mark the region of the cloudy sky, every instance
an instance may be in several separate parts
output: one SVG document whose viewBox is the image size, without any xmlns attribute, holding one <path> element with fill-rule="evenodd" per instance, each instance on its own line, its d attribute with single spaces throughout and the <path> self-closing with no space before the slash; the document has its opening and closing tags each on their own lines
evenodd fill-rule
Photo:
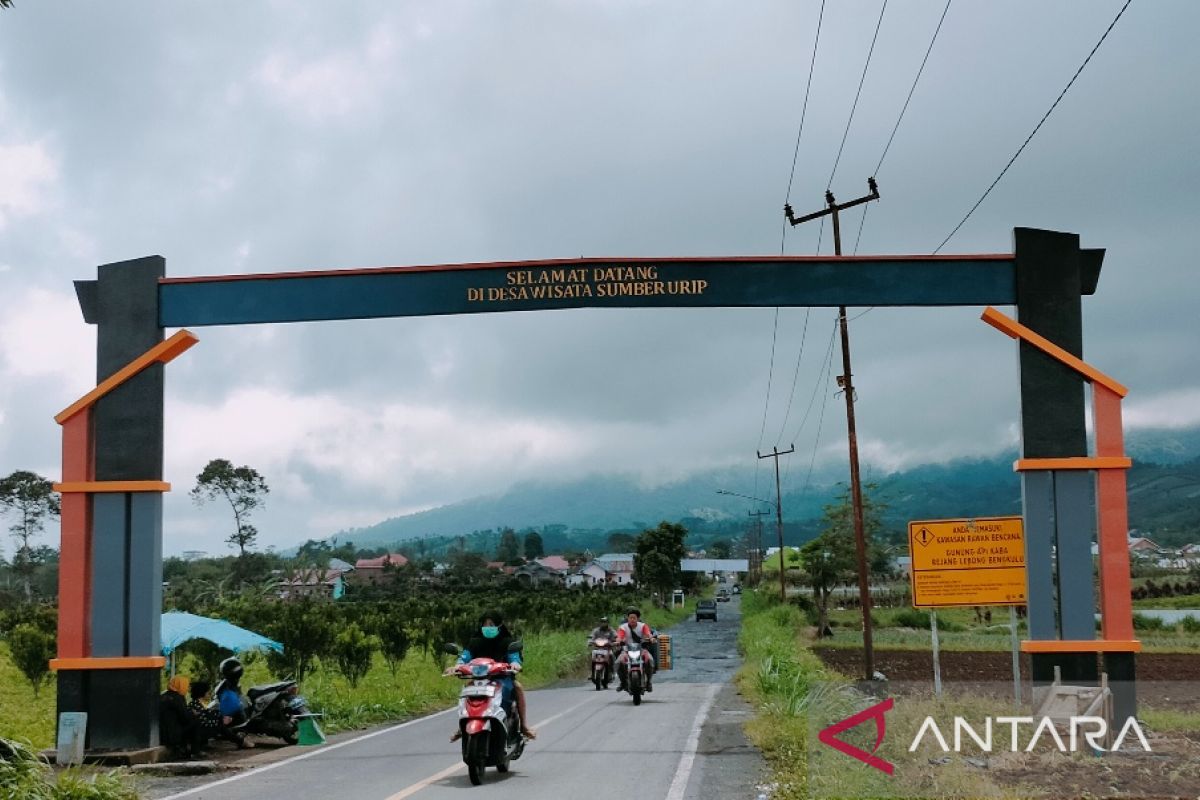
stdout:
<svg viewBox="0 0 1200 800">
<path fill-rule="evenodd" d="M 591 256 L 814 254 L 820 226 L 781 230 L 820 2 L 550 2 L 68 2 L 20 0 L 0 14 L 0 475 L 21 468 L 59 477 L 60 432 L 51 417 L 94 384 L 94 331 L 83 323 L 70 285 L 104 263 L 161 253 L 171 276 Z M 343 528 L 502 490 L 519 480 L 623 472 L 657 484 L 709 466 L 743 466 L 742 492 L 766 491 L 755 449 L 797 445 L 788 480 L 845 458 L 843 408 L 825 387 L 833 310 L 782 309 L 755 310 L 586 310 L 198 329 L 202 343 L 167 368 L 167 551 L 224 551 L 225 511 L 193 508 L 185 496 L 206 461 L 219 456 L 260 469 L 273 491 L 257 520 L 262 545 L 285 546 Z M 1200 50 L 1194 46 L 1200 6 L 1190 0 L 1135 0 L 1083 75 L 999 186 L 942 252 L 1009 252 L 1015 225 L 1071 231 L 1108 252 L 1097 296 L 1085 300 L 1085 357 L 1131 387 L 1126 420 L 1132 428 L 1200 425 L 1199 270 L 1194 260 L 1200 202 Z M 955 1 L 878 178 L 883 197 L 866 218 L 859 253 L 929 253 L 951 231 L 1032 130 L 1121 7 L 1122 0 Z M 878 470 L 998 450 L 1016 442 L 1015 344 L 978 321 L 979 309 L 873 310 L 851 324 L 863 458 Z M 879 0 L 827 4 L 790 197 L 798 212 L 820 208 L 880 11 Z M 945 5 L 941 0 L 891 0 L 831 189 L 843 200 L 865 192 Z M 847 212 L 848 250 L 860 221 Z M 823 398 L 827 403 L 819 444 L 813 446 Z"/>
</svg>

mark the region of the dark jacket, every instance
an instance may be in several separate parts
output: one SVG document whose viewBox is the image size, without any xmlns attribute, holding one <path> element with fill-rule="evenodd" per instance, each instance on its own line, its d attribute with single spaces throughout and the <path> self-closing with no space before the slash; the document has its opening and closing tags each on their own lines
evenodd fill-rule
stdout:
<svg viewBox="0 0 1200 800">
<path fill-rule="evenodd" d="M 163 745 L 173 748 L 180 748 L 189 746 L 193 739 L 197 728 L 197 723 L 188 707 L 186 699 L 178 693 L 168 690 L 160 694 L 159 713 L 159 721 L 160 739 Z"/>
</svg>

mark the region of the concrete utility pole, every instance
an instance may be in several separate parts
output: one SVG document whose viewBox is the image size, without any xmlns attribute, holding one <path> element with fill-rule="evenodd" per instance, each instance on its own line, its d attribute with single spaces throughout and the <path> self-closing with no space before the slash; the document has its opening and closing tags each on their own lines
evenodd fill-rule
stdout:
<svg viewBox="0 0 1200 800">
<path fill-rule="evenodd" d="M 838 377 L 838 384 L 843 390 L 846 402 L 853 515 L 860 601 L 863 619 L 864 679 L 870 681 L 874 678 L 873 636 L 871 618 L 871 602 L 866 547 L 854 408 L 854 393 L 851 369 L 846 306 L 839 306 L 839 322 L 842 348 L 843 374 Z M 785 205 L 785 215 L 792 226 L 828 215 L 832 218 L 835 255 L 842 256 L 841 245 L 839 212 L 881 197 L 875 180 L 872 176 L 868 180 L 869 194 L 839 205 L 829 189 L 825 194 L 827 208 L 796 218 L 790 205 Z"/>
<path fill-rule="evenodd" d="M 781 498 L 779 468 L 779 456 L 793 453 L 795 449 L 793 444 L 787 451 L 779 451 L 777 447 L 773 447 L 773 452 L 765 455 L 755 452 L 759 459 L 773 458 L 775 462 L 775 473 L 777 489 L 776 508 L 778 543 L 780 558 L 780 579 L 781 601 L 786 603 L 786 585 L 785 581 L 786 571 L 784 559 L 783 528 L 781 506 Z"/>
</svg>

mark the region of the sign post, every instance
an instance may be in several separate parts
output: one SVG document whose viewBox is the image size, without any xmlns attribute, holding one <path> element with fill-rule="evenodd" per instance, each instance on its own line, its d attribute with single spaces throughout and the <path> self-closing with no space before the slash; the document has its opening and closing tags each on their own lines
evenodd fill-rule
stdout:
<svg viewBox="0 0 1200 800">
<path fill-rule="evenodd" d="M 935 696 L 940 697 L 942 693 L 942 688 L 940 664 L 940 653 L 937 623 L 936 610 L 930 609 L 930 618 L 932 645 L 932 653 L 934 680 L 934 688 Z"/>
<path fill-rule="evenodd" d="M 1013 674 L 1015 703 L 1020 704 L 1021 692 L 1015 606 L 1026 603 L 1026 578 L 1023 521 L 1022 517 L 993 517 L 985 518 L 909 522 L 909 535 L 913 607 L 929 609 L 932 639 L 935 695 L 941 695 L 941 684 L 936 609 L 948 607 L 1005 605 L 1010 607 L 1011 635 L 1013 646 Z"/>
</svg>

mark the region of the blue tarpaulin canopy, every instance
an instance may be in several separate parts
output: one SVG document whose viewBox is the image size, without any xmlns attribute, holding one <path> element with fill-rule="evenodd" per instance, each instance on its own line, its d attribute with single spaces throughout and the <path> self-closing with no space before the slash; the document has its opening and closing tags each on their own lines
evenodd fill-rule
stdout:
<svg viewBox="0 0 1200 800">
<path fill-rule="evenodd" d="M 170 656 L 177 647 L 190 640 L 200 638 L 237 653 L 258 649 L 268 649 L 283 652 L 283 645 L 264 636 L 234 625 L 224 620 L 208 618 L 184 612 L 172 612 L 162 613 L 161 626 L 161 643 L 163 656 Z"/>
</svg>

